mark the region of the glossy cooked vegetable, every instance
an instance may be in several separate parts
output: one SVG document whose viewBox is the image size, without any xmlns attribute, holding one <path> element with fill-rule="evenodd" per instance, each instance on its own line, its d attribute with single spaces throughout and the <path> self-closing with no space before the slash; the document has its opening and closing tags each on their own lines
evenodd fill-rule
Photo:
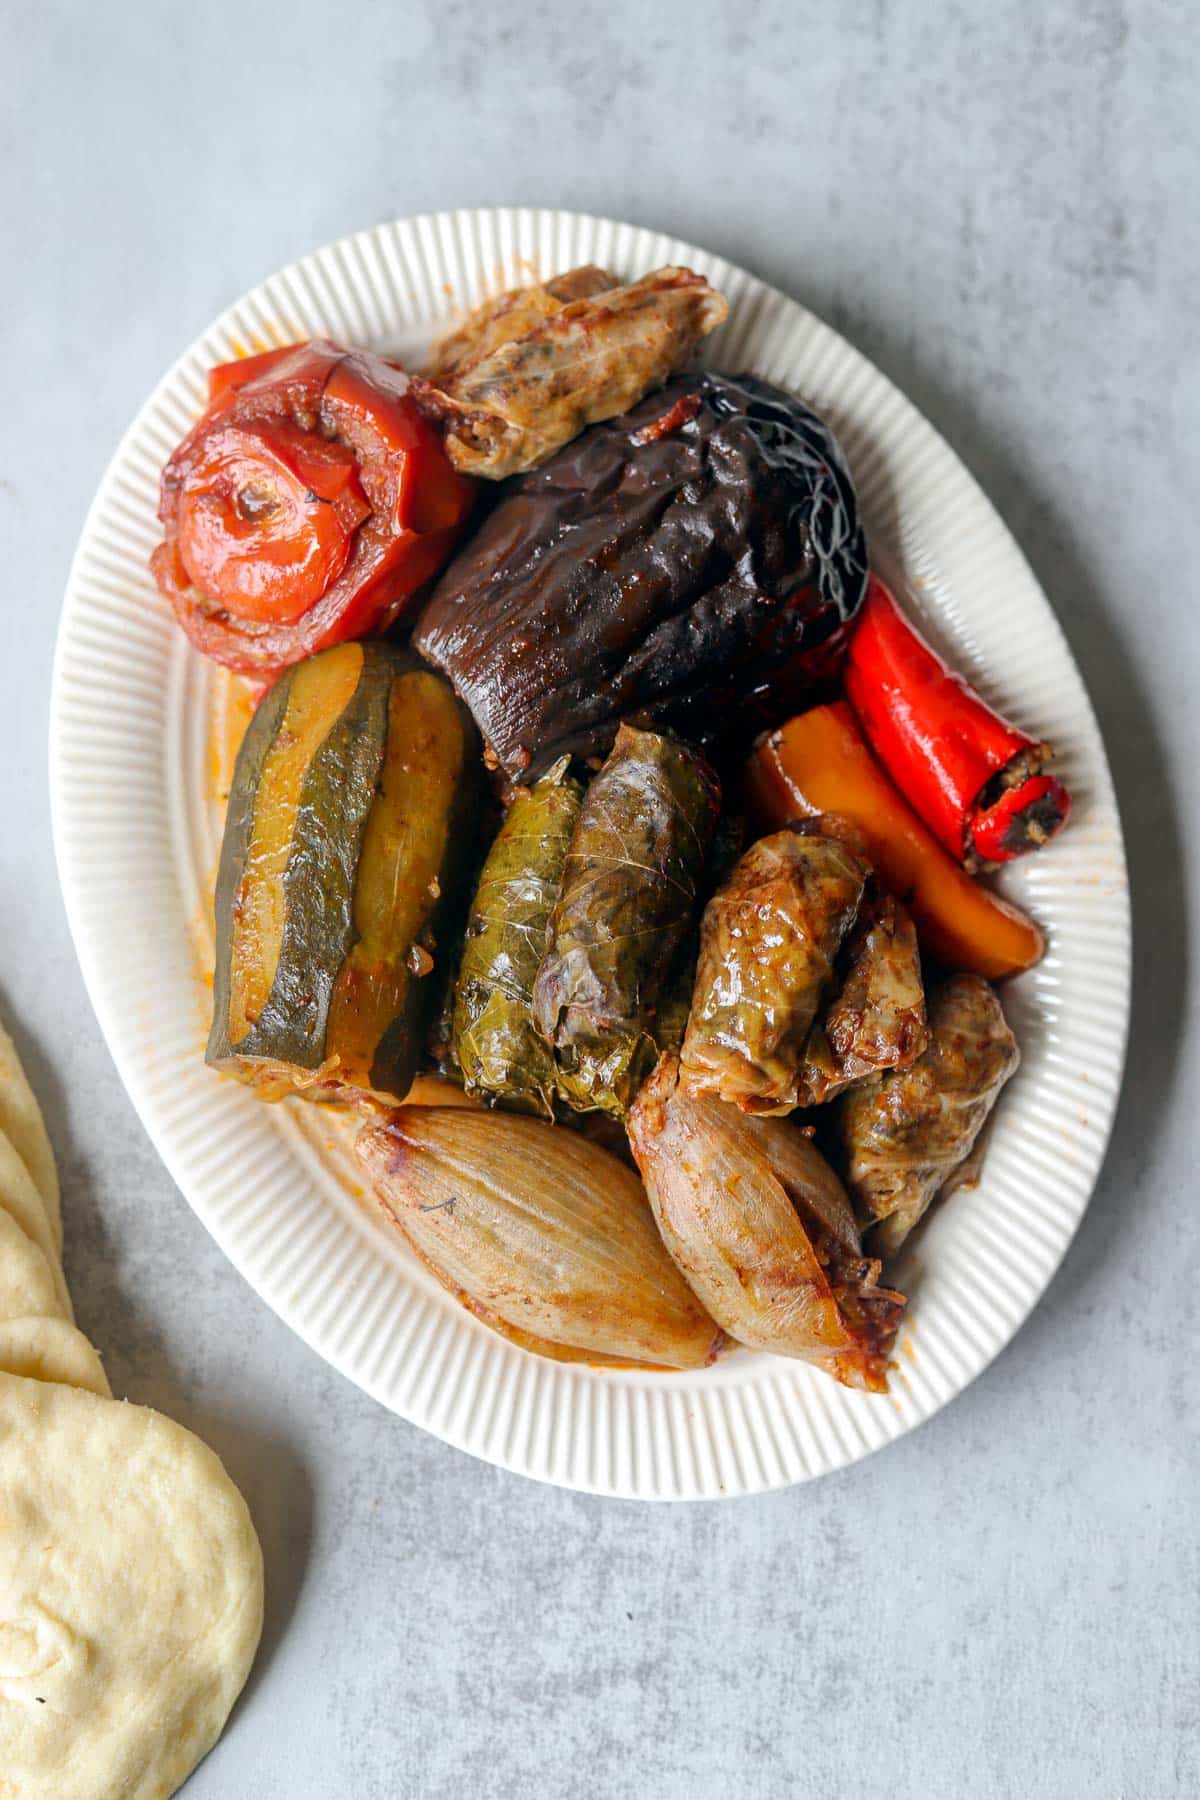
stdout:
<svg viewBox="0 0 1200 1800">
<path fill-rule="evenodd" d="M 480 875 L 467 926 L 456 991 L 453 1043 L 466 1090 L 552 1116 L 556 1073 L 553 1052 L 532 1022 L 533 985 L 545 950 L 548 920 L 560 889 L 569 844 L 579 814 L 582 788 L 569 774 L 565 758 L 530 789 L 519 790 L 504 819 Z"/>
<path fill-rule="evenodd" d="M 155 579 L 197 649 L 230 667 L 266 677 L 329 645 L 384 630 L 446 560 L 472 505 L 474 486 L 450 466 L 436 427 L 421 414 L 409 389 L 409 377 L 371 354 L 316 340 L 213 369 L 207 410 L 163 468 L 159 512 L 166 538 L 151 558 Z"/>
<path fill-rule="evenodd" d="M 706 907 L 701 926 L 698 967 L 682 1054 L 681 1083 L 691 1094 L 716 1096 L 748 1112 L 786 1113 L 797 1105 L 805 1051 L 811 1027 L 833 982 L 835 960 L 862 902 L 867 871 L 853 851 L 839 840 L 786 829 L 753 843 Z"/>
<path fill-rule="evenodd" d="M 998 979 L 1034 965 L 1045 951 L 1040 929 L 1011 903 L 974 881 L 941 847 L 908 806 L 866 744 L 849 704 L 842 701 L 811 708 L 768 736 L 756 748 L 746 767 L 746 799 L 761 830 L 773 830 L 804 815 L 828 813 L 843 816 L 861 833 L 879 880 L 911 911 L 924 946 L 943 964 Z"/>
<path fill-rule="evenodd" d="M 630 1169 L 579 1135 L 537 1120 L 496 1112 L 402 1108 L 361 1132 L 355 1146 L 382 1205 L 429 1268 L 481 1320 L 543 1354 L 632 1361 L 676 1368 L 701 1368 L 714 1359 L 722 1336 L 675 1270 L 659 1240 L 641 1184 Z"/>
<path fill-rule="evenodd" d="M 867 579 L 866 548 L 849 471 L 830 429 L 794 396 L 757 379 L 704 373 L 674 381 L 623 417 L 594 427 L 543 467 L 508 484 L 478 530 L 445 572 L 417 625 L 415 646 L 449 675 L 510 779 L 535 778 L 565 753 L 606 754 L 621 719 L 637 717 L 696 739 L 720 733 L 730 742 L 747 742 L 755 729 L 785 715 L 812 686 L 833 674 Z"/>
<path fill-rule="evenodd" d="M 889 895 L 867 900 L 845 946 L 838 986 L 823 1014 L 812 1027 L 805 1050 L 798 1091 L 799 1106 L 823 1105 L 846 1087 L 884 1070 L 909 1066 L 923 1052 L 928 1039 L 925 999 L 915 927 L 905 908 Z"/>
<path fill-rule="evenodd" d="M 939 984 L 929 995 L 930 1044 L 912 1068 L 883 1075 L 847 1094 L 841 1102 L 839 1124 L 849 1191 L 875 1254 L 893 1256 L 934 1199 L 971 1152 L 1001 1090 L 1019 1064 L 1019 1051 L 994 991 L 981 977 L 960 973 Z"/>
<path fill-rule="evenodd" d="M 808 1133 L 790 1120 L 767 1116 L 739 1115 L 742 1128 L 765 1156 L 777 1180 L 783 1185 L 800 1214 L 823 1264 L 862 1257 L 860 1233 L 848 1195 L 838 1175 L 817 1148 Z"/>
<path fill-rule="evenodd" d="M 589 425 L 623 413 L 687 362 L 699 342 L 727 317 L 728 305 L 701 277 L 686 269 L 667 267 L 627 286 L 611 287 L 574 300 L 533 324 L 523 336 L 508 336 L 481 354 L 466 356 L 447 377 L 417 382 L 414 390 L 430 415 L 444 422 L 446 449 L 455 467 L 467 474 L 498 480 L 537 468 Z"/>
<path fill-rule="evenodd" d="M 451 376 L 462 376 L 504 344 L 523 338 L 536 326 L 560 313 L 571 302 L 585 299 L 620 285 L 616 276 L 593 264 L 571 270 L 542 284 L 509 290 L 488 298 L 470 312 L 461 325 L 435 345 L 430 359 L 431 379 L 443 387 Z"/>
<path fill-rule="evenodd" d="M 1063 784 L 1044 770 L 1052 752 L 1001 717 L 931 649 L 878 578 L 873 577 L 846 657 L 844 687 L 873 749 L 909 803 L 954 858 L 970 867 L 1000 865 L 1044 845 L 1065 825 L 1071 802 Z"/>
<path fill-rule="evenodd" d="M 622 725 L 611 755 L 587 790 L 566 858 L 561 891 L 550 917 L 545 954 L 534 984 L 533 1015 L 537 1028 L 556 1054 L 559 1093 L 572 1107 L 623 1113 L 658 1053 L 653 1033 L 654 1012 L 695 915 L 698 889 L 719 809 L 719 788 L 704 762 L 680 743 L 658 734 Z"/>
<path fill-rule="evenodd" d="M 235 767 L 217 882 L 214 1014 L 207 1059 L 271 1093 L 297 1087 L 318 1099 L 366 1090 L 402 1099 L 418 1062 L 432 993 L 431 969 L 475 820 L 478 748 L 471 723 L 444 680 L 397 648 L 374 642 L 341 644 L 294 667 L 269 691 L 252 720 Z"/>
<path fill-rule="evenodd" d="M 878 1287 L 879 1263 L 860 1257 L 836 1178 L 796 1128 L 783 1121 L 750 1119 L 721 1101 L 687 1094 L 677 1083 L 678 1059 L 666 1055 L 639 1095 L 629 1117 L 630 1140 L 664 1243 L 694 1292 L 723 1330 L 742 1344 L 815 1363 L 847 1386 L 887 1391 L 887 1363 L 904 1303 L 901 1296 Z"/>
</svg>

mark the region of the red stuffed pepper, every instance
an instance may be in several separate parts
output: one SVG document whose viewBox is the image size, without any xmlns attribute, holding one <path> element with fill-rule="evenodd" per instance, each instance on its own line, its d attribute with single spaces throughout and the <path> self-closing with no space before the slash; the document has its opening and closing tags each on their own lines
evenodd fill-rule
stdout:
<svg viewBox="0 0 1200 1800">
<path fill-rule="evenodd" d="M 221 366 L 210 372 L 208 409 L 169 459 L 162 476 L 159 513 L 166 537 L 151 559 L 154 576 L 196 648 L 231 668 L 268 677 L 330 644 L 385 630 L 447 559 L 473 502 L 474 484 L 451 468 L 438 431 L 415 407 L 404 374 L 374 355 L 315 340 Z"/>
<path fill-rule="evenodd" d="M 871 744 L 912 807 L 949 852 L 968 867 L 990 867 L 1008 862 L 1047 843 L 1066 823 L 1071 803 L 1065 786 L 1044 768 L 1052 752 L 995 714 L 961 676 L 947 667 L 904 616 L 888 588 L 872 575 L 843 669 L 843 684 Z"/>
</svg>

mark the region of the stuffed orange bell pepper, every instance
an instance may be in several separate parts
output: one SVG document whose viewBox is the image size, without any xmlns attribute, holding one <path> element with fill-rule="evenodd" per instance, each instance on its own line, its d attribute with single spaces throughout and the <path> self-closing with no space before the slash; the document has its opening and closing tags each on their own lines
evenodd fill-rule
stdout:
<svg viewBox="0 0 1200 1800">
<path fill-rule="evenodd" d="M 929 954 L 951 970 L 976 972 L 996 980 L 1036 964 L 1045 950 L 1040 928 L 1008 901 L 976 882 L 954 861 L 912 811 L 863 738 L 850 705 L 841 701 L 804 712 L 762 740 L 751 755 L 746 772 L 747 801 L 756 823 L 764 831 L 776 830 L 793 819 L 823 813 L 837 814 L 859 829 L 881 881 L 909 907 Z"/>
</svg>

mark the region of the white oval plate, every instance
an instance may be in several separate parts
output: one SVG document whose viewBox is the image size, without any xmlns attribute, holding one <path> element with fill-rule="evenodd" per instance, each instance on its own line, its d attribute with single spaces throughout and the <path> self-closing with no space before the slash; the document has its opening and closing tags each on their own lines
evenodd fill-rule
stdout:
<svg viewBox="0 0 1200 1800">
<path fill-rule="evenodd" d="M 1117 1098 L 1126 1036 L 1130 968 L 1128 890 L 1111 777 L 1086 691 L 1049 605 L 1000 519 L 947 445 L 873 365 L 800 305 L 715 256 L 640 228 L 568 213 L 500 209 L 419 217 L 346 238 L 271 277 L 228 310 L 165 377 L 121 443 L 89 513 L 70 575 L 57 649 L 51 716 L 51 785 L 55 843 L 65 901 L 86 984 L 124 1084 L 174 1179 L 224 1251 L 262 1296 L 317 1352 L 388 1407 L 461 1448 L 515 1471 L 577 1489 L 646 1499 L 733 1496 L 798 1482 L 849 1463 L 909 1431 L 960 1392 L 1009 1341 L 1046 1287 L 1080 1220 L 1100 1168 Z M 849 1393 L 802 1364 L 741 1351 L 702 1374 L 604 1372 L 538 1359 L 485 1330 L 440 1289 L 369 1209 L 347 1156 L 348 1130 L 336 1116 L 294 1100 L 271 1108 L 202 1064 L 210 1000 L 194 948 L 220 837 L 206 764 L 213 668 L 192 652 L 148 575 L 161 463 L 203 403 L 206 368 L 250 347 L 320 334 L 416 357 L 457 309 L 491 290 L 589 261 L 633 277 L 668 262 L 705 273 L 731 300 L 731 319 L 706 346 L 712 364 L 752 371 L 801 392 L 839 431 L 857 481 L 877 564 L 904 588 L 930 629 L 994 702 L 1057 747 L 1076 811 L 1062 840 L 1010 873 L 1004 888 L 1046 926 L 1050 951 L 1039 968 L 1004 990 L 1024 1061 L 999 1108 L 981 1185 L 942 1204 L 905 1273 L 911 1302 L 889 1397 Z"/>
</svg>

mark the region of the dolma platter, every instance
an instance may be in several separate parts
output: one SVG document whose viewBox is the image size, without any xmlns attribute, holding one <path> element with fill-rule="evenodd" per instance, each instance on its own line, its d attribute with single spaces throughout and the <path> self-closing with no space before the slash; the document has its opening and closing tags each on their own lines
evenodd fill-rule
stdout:
<svg viewBox="0 0 1200 1800">
<path fill-rule="evenodd" d="M 169 370 L 126 434 L 94 499 L 69 577 L 54 669 L 50 749 L 55 848 L 71 928 L 91 999 L 122 1078 L 172 1177 L 231 1261 L 273 1309 L 330 1363 L 389 1408 L 464 1450 L 514 1471 L 574 1489 L 641 1499 L 723 1498 L 798 1483 L 857 1460 L 910 1431 L 963 1390 L 1015 1335 L 1062 1259 L 1098 1177 L 1118 1096 L 1126 1038 L 1130 963 L 1128 893 L 1121 833 L 1107 761 L 1089 699 L 1049 603 L 995 511 L 948 446 L 884 375 L 804 307 L 715 255 L 633 226 L 571 213 L 504 208 L 420 216 L 349 236 L 272 276 L 229 308 Z M 157 597 L 146 561 L 156 542 L 157 478 L 164 459 L 200 410 L 207 368 L 251 348 L 321 336 L 414 358 L 485 294 L 590 263 L 632 279 L 667 263 L 704 274 L 730 300 L 730 319 L 704 344 L 703 363 L 762 376 L 802 394 L 836 429 L 854 473 L 877 568 L 988 699 L 1052 740 L 1077 805 L 1070 829 L 1048 854 L 1011 867 L 1000 886 L 1047 929 L 1048 956 L 1003 993 L 1023 1058 L 993 1124 L 982 1182 L 937 1210 L 899 1271 L 910 1298 L 889 1395 L 849 1393 L 803 1363 L 737 1350 L 708 1369 L 673 1374 L 542 1361 L 487 1330 L 439 1287 L 372 1207 L 350 1153 L 351 1129 L 334 1113 L 292 1100 L 270 1107 L 204 1068 L 202 1052 L 211 1004 L 210 894 L 222 827 L 211 775 L 211 721 L 221 675 L 192 650 Z"/>
</svg>

